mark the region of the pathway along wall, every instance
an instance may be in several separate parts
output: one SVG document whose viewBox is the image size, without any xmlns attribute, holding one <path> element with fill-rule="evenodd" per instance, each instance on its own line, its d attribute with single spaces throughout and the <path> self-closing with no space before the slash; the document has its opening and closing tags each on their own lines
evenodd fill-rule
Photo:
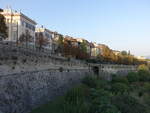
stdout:
<svg viewBox="0 0 150 113">
<path fill-rule="evenodd" d="M 76 84 L 78 84 L 82 78 L 90 74 L 89 71 L 90 70 L 84 69 L 86 70 L 81 69 L 83 70 L 76 70 L 68 72 L 63 72 L 55 71 L 51 72 L 47 70 L 43 71 L 25 72 L 26 73 L 13 74 L 2 76 L 0 76 L 0 113 L 26 113 L 30 111 L 32 109 L 53 99 L 58 96 L 63 95 L 65 91 L 72 87 Z"/>
</svg>

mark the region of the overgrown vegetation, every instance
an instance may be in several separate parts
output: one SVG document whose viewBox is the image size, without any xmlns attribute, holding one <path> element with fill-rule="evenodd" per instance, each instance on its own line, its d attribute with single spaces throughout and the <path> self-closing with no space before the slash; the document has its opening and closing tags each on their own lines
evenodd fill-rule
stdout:
<svg viewBox="0 0 150 113">
<path fill-rule="evenodd" d="M 100 78 L 92 77 L 88 76 L 82 80 L 82 84 L 72 89 L 64 96 L 59 98 L 59 99 L 42 106 L 32 111 L 31 113 L 150 113 L 150 72 L 142 68 L 137 72 L 132 72 L 130 73 L 125 77 L 117 75 L 112 77 L 114 78 L 110 81 L 107 81 Z"/>
</svg>

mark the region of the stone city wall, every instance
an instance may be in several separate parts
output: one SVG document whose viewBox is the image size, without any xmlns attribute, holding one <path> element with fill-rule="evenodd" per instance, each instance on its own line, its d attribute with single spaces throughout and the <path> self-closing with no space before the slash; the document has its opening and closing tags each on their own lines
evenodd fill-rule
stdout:
<svg viewBox="0 0 150 113">
<path fill-rule="evenodd" d="M 32 109 L 40 105 L 44 104 L 49 101 L 54 99 L 56 97 L 62 95 L 69 89 L 80 82 L 82 78 L 88 75 L 92 75 L 93 74 L 86 69 L 77 69 L 75 70 L 65 70 L 62 72 L 60 72 L 60 70 L 55 71 L 57 70 L 49 71 L 51 70 L 38 71 L 28 72 L 4 75 L 5 76 L 0 76 L 0 112 L 5 113 L 26 113 L 30 111 Z"/>
</svg>

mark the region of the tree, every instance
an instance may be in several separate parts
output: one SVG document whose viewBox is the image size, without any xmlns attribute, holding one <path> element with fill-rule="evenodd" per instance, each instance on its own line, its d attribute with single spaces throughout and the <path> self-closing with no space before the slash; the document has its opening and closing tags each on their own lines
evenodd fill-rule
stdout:
<svg viewBox="0 0 150 113">
<path fill-rule="evenodd" d="M 112 104 L 116 106 L 121 112 L 122 113 L 146 113 L 146 109 L 144 105 L 138 102 L 138 100 L 128 95 L 119 95 L 112 97 Z"/>
<path fill-rule="evenodd" d="M 36 44 L 40 46 L 39 47 L 40 51 L 43 47 L 44 45 L 45 47 L 48 43 L 48 39 L 43 36 L 43 33 L 40 33 L 36 35 Z"/>
<path fill-rule="evenodd" d="M 134 72 L 129 72 L 127 76 L 127 78 L 130 83 L 139 81 L 139 78 L 138 73 Z"/>
<path fill-rule="evenodd" d="M 129 54 L 125 51 L 123 51 L 120 53 L 124 56 L 128 55 Z"/>
<path fill-rule="evenodd" d="M 29 32 L 30 31 L 26 31 L 25 35 L 24 33 L 20 35 L 19 40 L 20 43 L 24 43 L 25 41 L 26 44 L 26 48 L 29 42 L 31 42 L 32 38 L 32 37 Z"/>
<path fill-rule="evenodd" d="M 114 92 L 116 94 L 122 94 L 127 92 L 128 93 L 129 92 L 129 88 L 126 84 L 122 83 L 118 83 L 120 82 L 112 84 L 112 89 L 111 87 L 112 92 Z"/>
<path fill-rule="evenodd" d="M 86 53 L 87 51 L 87 49 L 86 44 L 87 46 L 86 41 L 83 41 L 80 45 L 80 50 L 81 48 L 82 52 Z"/>
<path fill-rule="evenodd" d="M 64 46 L 64 41 L 63 43 L 64 38 L 63 35 L 59 35 L 59 37 L 57 41 L 58 46 L 57 51 L 57 52 L 62 53 L 63 53 L 64 48 L 63 44 Z"/>
<path fill-rule="evenodd" d="M 5 21 L 5 20 L 4 16 L 0 14 L 0 36 L 4 39 L 8 37 L 7 28 Z"/>
<path fill-rule="evenodd" d="M 143 70 L 144 71 L 149 71 L 149 68 L 144 64 L 140 65 L 139 64 L 138 69 L 139 71 Z"/>
<path fill-rule="evenodd" d="M 19 42 L 21 43 L 25 42 L 26 36 L 24 33 L 22 33 L 19 38 Z"/>
</svg>

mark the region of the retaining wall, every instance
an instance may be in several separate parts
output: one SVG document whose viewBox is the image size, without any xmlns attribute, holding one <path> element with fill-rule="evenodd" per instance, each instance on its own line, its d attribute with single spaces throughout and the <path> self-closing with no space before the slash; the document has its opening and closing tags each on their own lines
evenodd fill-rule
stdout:
<svg viewBox="0 0 150 113">
<path fill-rule="evenodd" d="M 58 96 L 63 95 L 66 91 L 67 90 L 72 87 L 76 84 L 78 84 L 82 78 L 90 74 L 89 71 L 90 70 L 84 69 L 86 70 L 81 69 L 83 70 L 77 70 L 66 72 L 58 72 L 52 71 L 52 72 L 47 70 L 43 71 L 39 71 L 29 72 L 14 74 L 10 74 L 6 76 L 0 76 L 0 113 L 26 113 L 30 111 L 32 109 L 53 99 Z"/>
</svg>

